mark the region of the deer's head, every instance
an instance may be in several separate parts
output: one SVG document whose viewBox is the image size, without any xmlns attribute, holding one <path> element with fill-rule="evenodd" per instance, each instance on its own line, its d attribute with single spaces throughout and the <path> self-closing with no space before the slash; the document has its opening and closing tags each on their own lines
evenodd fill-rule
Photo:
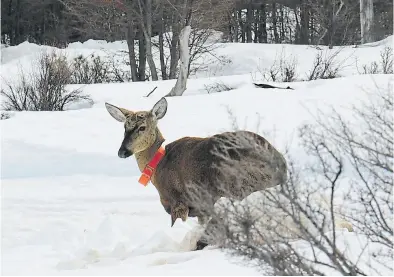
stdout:
<svg viewBox="0 0 394 277">
<path fill-rule="evenodd" d="M 135 112 L 106 103 L 105 104 L 107 110 L 112 117 L 118 121 L 124 123 L 124 138 L 117 155 L 121 158 L 126 158 L 132 155 L 147 149 L 155 142 L 157 133 L 157 123 L 159 119 L 163 118 L 167 110 L 167 101 L 165 98 L 161 98 L 150 111 L 139 111 Z"/>
</svg>

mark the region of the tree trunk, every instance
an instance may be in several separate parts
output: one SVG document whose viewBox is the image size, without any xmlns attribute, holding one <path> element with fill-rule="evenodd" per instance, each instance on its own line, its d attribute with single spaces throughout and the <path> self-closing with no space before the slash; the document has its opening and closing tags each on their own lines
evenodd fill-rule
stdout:
<svg viewBox="0 0 394 277">
<path fill-rule="evenodd" d="M 228 40 L 229 42 L 233 42 L 233 28 L 231 20 L 231 19 L 230 17 L 228 24 Z"/>
<path fill-rule="evenodd" d="M 254 23 L 254 33 L 253 42 L 256 43 L 257 43 L 260 36 L 260 31 L 258 27 L 260 26 L 256 23 L 259 22 L 259 12 L 258 10 L 254 10 L 253 13 L 254 21 L 253 19 Z"/>
<path fill-rule="evenodd" d="M 335 14 L 335 10 L 336 6 L 335 5 L 335 1 L 332 1 L 331 6 L 331 19 L 330 24 L 328 30 L 328 43 L 329 49 L 332 49 L 333 47 L 334 42 L 335 24 L 336 18 Z"/>
<path fill-rule="evenodd" d="M 293 13 L 294 11 L 295 20 L 296 24 L 295 33 L 295 43 L 298 44 L 300 43 L 300 32 L 301 30 L 300 21 L 298 17 L 298 11 L 297 7 L 295 7 Z"/>
<path fill-rule="evenodd" d="M 240 26 L 241 34 L 241 42 L 244 43 L 246 42 L 245 32 L 245 28 L 242 16 L 242 10 L 239 10 L 238 13 L 238 21 Z"/>
<path fill-rule="evenodd" d="M 228 38 L 229 42 L 233 42 L 235 41 L 236 25 L 236 21 L 234 19 L 233 13 L 231 12 L 229 12 L 228 17 L 228 28 L 229 34 Z"/>
<path fill-rule="evenodd" d="M 274 37 L 275 43 L 278 43 L 279 41 L 279 37 L 277 29 L 277 22 L 276 11 L 277 13 L 276 3 L 272 3 L 272 17 L 273 27 Z"/>
<path fill-rule="evenodd" d="M 159 35 L 159 43 L 160 61 L 162 79 L 166 80 L 168 79 L 166 66 L 164 54 L 164 40 L 163 36 L 164 30 L 164 22 L 162 22 L 162 24 Z"/>
<path fill-rule="evenodd" d="M 300 21 L 300 44 L 309 44 L 309 29 L 308 31 L 309 23 L 309 11 L 306 0 L 302 0 L 301 2 Z"/>
<path fill-rule="evenodd" d="M 310 21 L 310 31 L 311 29 L 310 36 L 311 44 L 316 44 L 315 35 L 314 37 L 314 32 L 313 30 L 315 29 L 314 24 L 314 18 L 315 17 L 311 16 Z"/>
<path fill-rule="evenodd" d="M 138 39 L 139 47 L 139 55 L 138 74 L 139 75 L 138 77 L 139 81 L 145 81 L 146 79 L 146 54 L 145 39 L 142 31 L 140 29 L 139 34 L 139 41 Z"/>
<path fill-rule="evenodd" d="M 152 49 L 152 44 L 150 36 L 149 37 L 145 37 L 146 56 L 146 59 L 148 63 L 150 69 L 152 81 L 157 81 L 158 79 L 157 71 L 155 63 L 153 58 Z"/>
<path fill-rule="evenodd" d="M 152 49 L 152 43 L 151 39 L 152 33 L 152 0 L 145 0 L 145 11 L 146 25 L 142 27 L 145 39 L 146 54 L 146 58 L 150 69 L 151 75 L 151 77 L 153 81 L 157 81 L 158 77 L 155 63 L 153 58 Z"/>
<path fill-rule="evenodd" d="M 20 27 L 21 11 L 20 2 L 22 1 L 18 0 L 17 0 L 16 9 L 16 13 L 15 17 L 16 21 L 15 26 L 15 34 L 14 38 L 15 42 L 15 45 L 20 43 L 23 42 L 23 39 L 21 35 L 21 25 Z"/>
<path fill-rule="evenodd" d="M 259 25 L 259 30 L 261 34 L 261 36 L 259 40 L 260 43 L 267 43 L 267 36 L 266 19 L 266 6 L 263 2 L 263 4 L 261 4 L 260 14 L 260 18 L 259 22 L 260 26 Z"/>
<path fill-rule="evenodd" d="M 252 30 L 253 16 L 253 12 L 251 3 L 249 0 L 249 2 L 246 13 L 246 37 L 247 43 L 251 43 L 252 41 Z"/>
<path fill-rule="evenodd" d="M 190 26 L 186 26 L 181 30 L 179 38 L 180 50 L 180 71 L 175 85 L 167 96 L 181 96 L 184 92 L 186 90 L 188 71 L 188 67 L 190 58 L 189 49 L 189 39 L 191 31 L 191 27 Z"/>
<path fill-rule="evenodd" d="M 233 14 L 233 18 L 234 24 L 233 22 L 234 28 L 234 40 L 235 42 L 239 42 L 239 23 L 237 19 L 237 12 L 238 11 L 234 10 Z"/>
<path fill-rule="evenodd" d="M 134 45 L 134 38 L 127 36 L 126 40 L 127 40 L 128 49 L 130 68 L 132 81 L 134 82 L 138 81 L 137 69 L 137 65 L 136 61 Z"/>
<path fill-rule="evenodd" d="M 176 78 L 177 66 L 179 57 L 178 56 L 178 52 L 179 32 L 179 25 L 176 21 L 176 18 L 172 26 L 172 36 L 170 50 L 170 59 L 171 57 L 170 64 L 170 68 L 169 79 L 174 79 Z"/>
<path fill-rule="evenodd" d="M 361 43 L 367 43 L 372 42 L 374 41 L 373 30 L 374 11 L 373 10 L 373 0 L 360 0 L 360 14 L 361 36 Z"/>
<path fill-rule="evenodd" d="M 284 20 L 284 10 L 282 5 L 281 4 L 280 15 L 280 25 L 281 23 L 280 40 L 281 42 L 286 41 L 285 34 L 285 29 L 284 25 L 285 27 Z"/>
<path fill-rule="evenodd" d="M 127 16 L 128 20 L 127 19 L 126 36 L 126 40 L 127 42 L 129 59 L 130 67 L 132 81 L 134 82 L 138 81 L 137 66 L 134 44 L 135 38 L 135 34 L 133 28 L 133 23 L 132 21 L 130 12 L 127 12 Z"/>
</svg>

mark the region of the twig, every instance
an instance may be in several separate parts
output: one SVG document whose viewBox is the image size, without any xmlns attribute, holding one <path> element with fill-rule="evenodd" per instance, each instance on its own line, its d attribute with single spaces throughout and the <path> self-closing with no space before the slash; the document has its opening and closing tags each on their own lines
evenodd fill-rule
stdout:
<svg viewBox="0 0 394 277">
<path fill-rule="evenodd" d="M 149 97 L 157 88 L 157 85 L 152 91 L 145 96 L 145 97 Z"/>
</svg>

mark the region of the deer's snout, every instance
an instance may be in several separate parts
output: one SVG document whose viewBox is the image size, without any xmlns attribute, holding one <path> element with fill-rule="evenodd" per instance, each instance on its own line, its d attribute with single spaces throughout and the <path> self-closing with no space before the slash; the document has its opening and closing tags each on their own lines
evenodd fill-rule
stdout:
<svg viewBox="0 0 394 277">
<path fill-rule="evenodd" d="M 127 149 L 123 147 L 121 147 L 118 152 L 118 157 L 121 158 L 127 158 L 131 156 L 132 154 L 132 152 Z"/>
</svg>

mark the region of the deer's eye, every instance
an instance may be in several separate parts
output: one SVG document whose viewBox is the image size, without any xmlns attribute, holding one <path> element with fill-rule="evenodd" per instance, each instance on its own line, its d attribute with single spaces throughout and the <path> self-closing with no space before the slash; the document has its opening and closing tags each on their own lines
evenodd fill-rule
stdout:
<svg viewBox="0 0 394 277">
<path fill-rule="evenodd" d="M 141 128 L 140 126 L 138 130 L 142 132 L 143 131 L 145 131 L 146 127 L 145 126 L 141 126 Z"/>
</svg>

